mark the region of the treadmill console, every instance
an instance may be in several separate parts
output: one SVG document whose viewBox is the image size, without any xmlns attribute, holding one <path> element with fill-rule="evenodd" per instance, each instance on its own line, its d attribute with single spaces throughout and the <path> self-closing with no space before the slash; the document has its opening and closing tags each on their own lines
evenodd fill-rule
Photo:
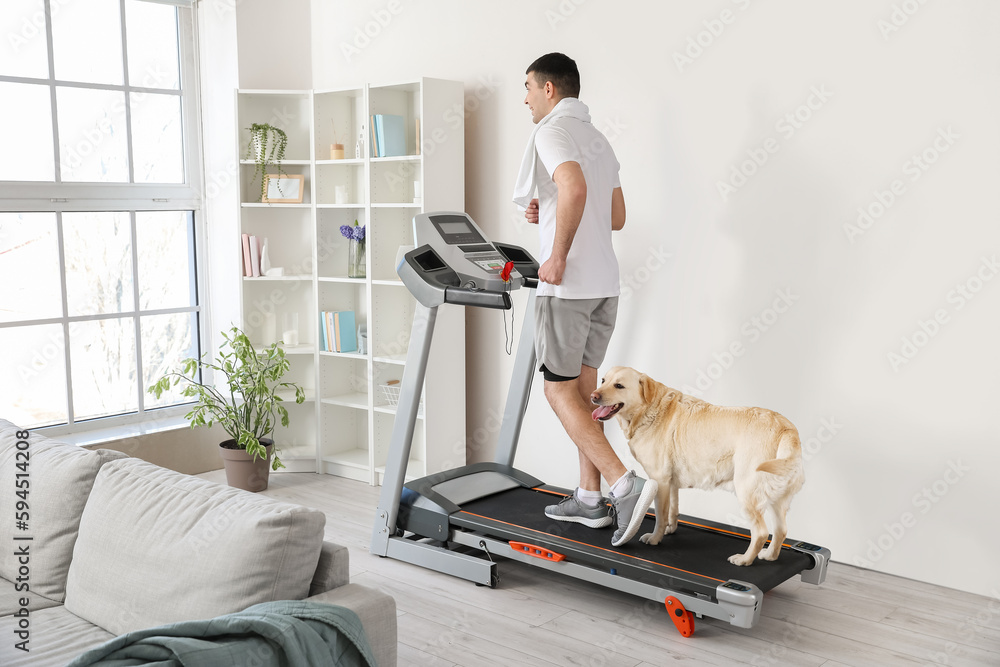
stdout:
<svg viewBox="0 0 1000 667">
<path fill-rule="evenodd" d="M 413 218 L 415 245 L 429 244 L 447 265 L 458 274 L 461 287 L 494 291 L 509 291 L 521 287 L 526 281 L 521 269 L 528 268 L 528 279 L 537 277 L 537 265 L 528 253 L 518 247 L 491 243 L 483 232 L 467 213 L 461 212 L 434 212 L 419 214 Z M 501 274 L 509 261 L 513 265 L 508 282 L 502 279 Z M 534 271 L 530 271 L 531 265 L 535 266 Z"/>
<path fill-rule="evenodd" d="M 538 264 L 530 254 L 521 247 L 490 241 L 479 227 L 467 214 L 460 212 L 433 212 L 418 214 L 413 220 L 416 248 L 405 254 L 396 269 L 399 276 L 410 291 L 423 305 L 431 307 L 445 303 L 472 306 L 507 309 L 511 307 L 509 292 L 524 287 L 536 287 Z"/>
</svg>

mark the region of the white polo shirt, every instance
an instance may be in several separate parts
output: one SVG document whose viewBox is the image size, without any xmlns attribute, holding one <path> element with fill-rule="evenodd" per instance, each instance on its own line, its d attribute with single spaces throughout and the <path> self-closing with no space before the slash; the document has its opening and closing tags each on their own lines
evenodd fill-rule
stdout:
<svg viewBox="0 0 1000 667">
<path fill-rule="evenodd" d="M 574 161 L 580 164 L 587 184 L 587 198 L 581 221 L 570 248 L 561 285 L 539 282 L 537 296 L 553 296 L 569 299 L 586 299 L 618 296 L 620 292 L 619 268 L 612 244 L 612 191 L 620 186 L 619 173 L 620 165 L 607 138 L 589 122 L 570 117 L 558 117 L 539 128 L 535 136 L 537 182 L 539 205 L 540 260 L 543 264 L 551 255 L 555 233 L 558 189 L 551 176 L 563 162 Z"/>
</svg>

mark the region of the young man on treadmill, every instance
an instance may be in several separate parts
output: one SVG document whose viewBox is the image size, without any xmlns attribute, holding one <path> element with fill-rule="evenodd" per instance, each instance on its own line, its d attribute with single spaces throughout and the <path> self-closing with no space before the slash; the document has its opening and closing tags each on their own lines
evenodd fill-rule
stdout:
<svg viewBox="0 0 1000 667">
<path fill-rule="evenodd" d="M 619 179 L 619 164 L 606 137 L 592 125 L 588 107 L 579 100 L 580 77 L 575 61 L 559 52 L 538 57 L 526 70 L 526 99 L 535 127 L 529 139 L 514 192 L 514 202 L 524 209 L 527 222 L 539 225 L 541 262 L 536 298 L 535 346 L 544 377 L 544 395 L 579 451 L 580 485 L 571 496 L 544 511 L 549 518 L 598 528 L 618 521 L 611 545 L 618 546 L 633 538 L 656 494 L 657 482 L 637 477 L 633 471 L 627 471 L 604 435 L 602 422 L 593 419 L 590 396 L 597 386 L 597 369 L 603 361 L 616 320 L 619 290 L 619 270 L 611 239 L 612 230 L 621 230 L 625 222 L 625 203 Z M 610 483 L 611 514 L 601 493 L 601 476 Z M 531 197 L 537 187 L 538 198 Z"/>
</svg>

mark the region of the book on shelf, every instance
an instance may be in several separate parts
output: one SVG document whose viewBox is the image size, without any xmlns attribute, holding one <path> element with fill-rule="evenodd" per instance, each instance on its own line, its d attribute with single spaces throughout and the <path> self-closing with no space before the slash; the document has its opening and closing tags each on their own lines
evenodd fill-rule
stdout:
<svg viewBox="0 0 1000 667">
<path fill-rule="evenodd" d="M 253 275 L 250 248 L 250 234 L 243 233 L 241 236 L 243 255 L 243 262 L 244 276 L 249 277 Z"/>
<path fill-rule="evenodd" d="M 261 275 L 260 270 L 260 251 L 259 238 L 252 234 L 249 238 L 250 252 L 251 268 L 253 277 L 258 277 Z"/>
<path fill-rule="evenodd" d="M 372 157 L 383 157 L 402 156 L 406 154 L 405 120 L 402 116 L 387 114 L 375 114 L 370 117 L 372 129 L 374 152 Z"/>
<path fill-rule="evenodd" d="M 355 313 L 351 311 L 323 311 L 320 316 L 321 328 L 320 334 L 322 350 L 329 352 L 337 352 L 342 353 L 358 351 Z"/>
<path fill-rule="evenodd" d="M 334 314 L 334 322 L 336 343 L 338 352 L 357 352 L 357 347 L 356 328 L 355 315 L 353 311 L 339 311 Z"/>
</svg>

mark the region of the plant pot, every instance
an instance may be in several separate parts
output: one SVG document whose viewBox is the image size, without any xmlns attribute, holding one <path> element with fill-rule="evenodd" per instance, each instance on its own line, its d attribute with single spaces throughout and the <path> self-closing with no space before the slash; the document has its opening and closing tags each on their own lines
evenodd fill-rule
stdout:
<svg viewBox="0 0 1000 667">
<path fill-rule="evenodd" d="M 223 459 L 228 484 L 232 487 L 254 492 L 258 492 L 267 489 L 272 454 L 274 449 L 273 440 L 261 438 L 260 442 L 266 446 L 267 457 L 253 460 L 245 450 L 236 448 L 236 440 L 230 439 L 220 443 L 219 449 L 220 454 Z"/>
</svg>

